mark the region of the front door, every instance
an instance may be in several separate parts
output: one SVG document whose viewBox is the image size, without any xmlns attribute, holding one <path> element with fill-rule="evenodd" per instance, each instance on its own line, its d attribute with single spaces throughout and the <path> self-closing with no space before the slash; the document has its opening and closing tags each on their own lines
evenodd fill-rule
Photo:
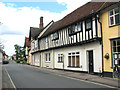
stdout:
<svg viewBox="0 0 120 90">
<path fill-rule="evenodd" d="M 94 68 L 93 65 L 94 67 L 93 62 L 93 50 L 89 51 L 88 52 L 88 56 L 89 68 L 89 73 L 93 74 L 92 73 L 94 72 Z"/>
</svg>

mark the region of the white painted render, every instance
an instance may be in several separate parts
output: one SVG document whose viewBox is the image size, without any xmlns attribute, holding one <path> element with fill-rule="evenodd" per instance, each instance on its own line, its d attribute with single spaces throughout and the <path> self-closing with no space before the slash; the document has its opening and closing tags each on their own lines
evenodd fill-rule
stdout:
<svg viewBox="0 0 120 90">
<path fill-rule="evenodd" d="M 40 53 L 36 53 L 32 55 L 32 57 L 33 65 L 38 66 L 40 66 Z"/>
<path fill-rule="evenodd" d="M 63 63 L 58 63 L 58 54 L 64 54 L 64 69 L 70 70 L 83 71 L 88 71 L 89 73 L 88 69 L 89 71 L 88 67 L 89 69 L 88 64 L 87 51 L 92 50 L 93 50 L 93 58 L 94 62 L 93 60 L 94 66 L 94 72 L 99 72 L 101 69 L 102 68 L 101 63 L 101 46 L 99 42 L 93 42 L 95 43 L 91 43 L 80 46 L 75 46 L 63 48 L 54 50 L 54 56 L 55 68 L 62 69 L 63 69 Z M 80 52 L 80 67 L 82 68 L 76 68 L 68 67 L 68 53 L 72 53 L 70 52 Z"/>
<path fill-rule="evenodd" d="M 52 68 L 54 68 L 54 61 L 53 50 L 51 50 L 47 51 L 41 52 L 41 67 Z M 44 55 L 48 53 L 50 53 L 50 61 L 48 63 L 46 60 L 46 56 Z"/>
</svg>

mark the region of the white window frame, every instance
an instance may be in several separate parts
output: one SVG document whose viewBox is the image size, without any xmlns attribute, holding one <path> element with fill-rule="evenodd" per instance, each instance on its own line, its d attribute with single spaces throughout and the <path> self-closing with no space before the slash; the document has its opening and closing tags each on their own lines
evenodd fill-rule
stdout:
<svg viewBox="0 0 120 90">
<path fill-rule="evenodd" d="M 38 46 L 38 42 L 39 41 L 35 40 L 35 48 L 39 47 Z"/>
<path fill-rule="evenodd" d="M 119 8 L 115 8 L 109 11 L 109 27 L 110 26 L 111 26 L 118 25 L 114 22 L 117 22 L 115 20 L 115 16 L 118 15 L 119 15 L 119 19 L 120 17 L 119 13 L 120 11 L 120 9 Z M 119 11 L 119 12 L 115 14 L 115 9 L 119 9 Z M 114 20 L 112 25 L 111 24 L 111 19 L 110 18 L 113 17 L 113 21 Z M 113 15 L 110 15 L 110 12 L 113 11 Z M 120 22 L 119 21 L 119 23 L 120 23 Z"/>
<path fill-rule="evenodd" d="M 63 63 L 63 54 L 58 54 L 58 63 Z M 60 57 L 60 61 L 59 59 Z"/>
<path fill-rule="evenodd" d="M 50 62 L 50 53 L 45 53 L 45 62 Z M 47 57 L 46 58 L 46 56 L 47 56 Z"/>
<path fill-rule="evenodd" d="M 80 66 L 80 59 L 81 61 L 80 57 L 80 53 L 79 50 L 78 52 L 74 52 L 68 53 L 68 57 L 70 57 L 71 57 L 71 65 L 67 65 L 70 67 L 77 67 L 77 62 L 76 57 L 79 56 L 79 68 Z M 74 55 L 75 57 L 75 66 L 73 66 L 73 62 L 72 61 L 73 61 L 72 58 Z M 68 59 L 68 64 L 69 62 L 69 58 Z M 71 53 L 75 53 L 76 54 L 73 54 Z M 76 53 L 78 53 L 79 51 L 79 54 Z M 69 55 L 70 54 L 72 55 Z"/>
</svg>

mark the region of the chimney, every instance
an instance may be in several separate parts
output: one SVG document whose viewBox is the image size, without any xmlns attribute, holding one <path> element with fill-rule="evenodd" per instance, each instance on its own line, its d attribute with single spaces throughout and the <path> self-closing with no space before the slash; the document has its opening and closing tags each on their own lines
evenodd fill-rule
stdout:
<svg viewBox="0 0 120 90">
<path fill-rule="evenodd" d="M 40 20 L 39 28 L 43 28 L 43 17 L 41 15 Z"/>
</svg>

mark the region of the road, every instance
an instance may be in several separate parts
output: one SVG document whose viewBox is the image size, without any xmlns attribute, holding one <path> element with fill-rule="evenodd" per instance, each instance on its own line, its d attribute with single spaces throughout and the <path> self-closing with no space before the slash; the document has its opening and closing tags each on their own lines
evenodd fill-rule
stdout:
<svg viewBox="0 0 120 90">
<path fill-rule="evenodd" d="M 13 61 L 10 61 L 10 63 L 3 66 L 5 67 L 13 82 L 16 88 L 108 88 L 108 87 L 96 84 L 90 83 L 91 82 L 86 82 L 82 81 L 69 78 L 68 78 L 61 76 L 56 75 L 53 73 L 46 72 L 33 68 L 29 67 L 25 67 L 25 66 L 21 64 L 17 64 Z"/>
</svg>

